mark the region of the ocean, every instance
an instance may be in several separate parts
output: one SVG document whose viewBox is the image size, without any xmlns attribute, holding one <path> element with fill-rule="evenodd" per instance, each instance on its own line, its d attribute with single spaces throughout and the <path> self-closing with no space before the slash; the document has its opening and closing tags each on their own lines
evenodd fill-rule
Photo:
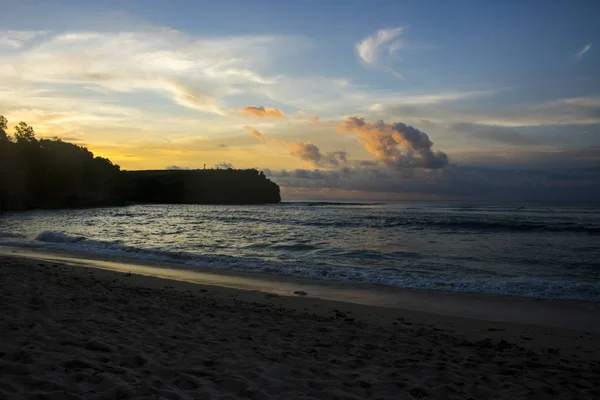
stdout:
<svg viewBox="0 0 600 400">
<path fill-rule="evenodd" d="M 72 251 L 174 262 L 182 269 L 213 268 L 410 288 L 522 296 L 540 298 L 600 301 L 600 206 L 587 204 L 497 204 L 458 202 L 392 202 L 365 204 L 351 203 L 297 202 L 263 206 L 174 205 L 138 205 L 125 207 L 65 210 L 14 212 L 0 214 L 0 245 Z"/>
</svg>

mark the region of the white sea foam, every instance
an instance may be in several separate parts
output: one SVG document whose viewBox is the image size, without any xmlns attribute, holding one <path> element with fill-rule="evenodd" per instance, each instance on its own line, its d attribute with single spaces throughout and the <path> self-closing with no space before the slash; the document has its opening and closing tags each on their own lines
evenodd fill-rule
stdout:
<svg viewBox="0 0 600 400">
<path fill-rule="evenodd" d="M 40 234 L 34 239 L 41 242 L 60 243 L 74 243 L 82 241 L 86 239 L 86 238 L 82 236 L 72 235 L 60 232 L 46 231 L 40 233 Z"/>
<path fill-rule="evenodd" d="M 489 213 L 463 203 L 464 211 L 447 212 L 456 204 L 436 205 L 422 203 L 360 207 L 333 206 L 309 207 L 309 202 L 283 206 L 236 206 L 150 205 L 121 208 L 68 211 L 52 211 L 4 214 L 0 220 L 0 244 L 53 249 L 169 262 L 181 269 L 211 268 L 383 285 L 406 288 L 485 293 L 561 299 L 600 300 L 600 247 L 594 227 L 600 226 L 600 213 L 577 213 L 579 208 L 562 208 L 560 212 L 530 215 L 520 209 Z"/>
<path fill-rule="evenodd" d="M 312 265 L 304 265 L 299 262 L 279 262 L 267 261 L 259 258 L 173 252 L 155 248 L 138 248 L 125 245 L 120 241 L 109 241 L 89 240 L 82 236 L 62 232 L 44 231 L 35 237 L 39 247 L 43 247 L 101 255 L 125 257 L 140 260 L 148 260 L 168 262 L 179 265 L 181 269 L 212 268 L 237 271 L 261 273 L 318 279 L 382 285 L 403 288 L 465 292 L 520 296 L 537 298 L 600 301 L 600 284 L 566 280 L 546 279 L 537 277 L 507 276 L 468 277 L 455 274 L 445 274 L 405 273 L 388 269 L 384 270 L 339 266 L 331 267 L 316 267 Z M 32 242 L 24 243 L 11 242 L 11 245 L 22 245 L 31 246 Z"/>
<path fill-rule="evenodd" d="M 4 230 L 0 229 L 0 239 L 5 238 L 25 238 L 25 235 L 15 232 L 8 230 Z"/>
</svg>

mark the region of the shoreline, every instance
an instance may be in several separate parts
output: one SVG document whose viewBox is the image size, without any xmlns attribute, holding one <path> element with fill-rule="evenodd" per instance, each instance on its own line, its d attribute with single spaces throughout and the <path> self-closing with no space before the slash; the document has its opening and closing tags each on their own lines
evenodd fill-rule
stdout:
<svg viewBox="0 0 600 400">
<path fill-rule="evenodd" d="M 553 300 L 503 295 L 482 294 L 437 290 L 403 289 L 380 285 L 324 280 L 205 268 L 185 269 L 185 264 L 181 264 L 104 255 L 40 249 L 0 246 L 0 256 L 17 256 L 40 261 L 55 262 L 122 273 L 129 273 L 168 280 L 179 285 L 184 284 L 200 285 L 213 288 L 226 288 L 236 292 L 256 292 L 283 297 L 297 297 L 372 307 L 388 308 L 416 314 L 424 313 L 441 317 L 454 317 L 492 322 L 508 323 L 600 333 L 600 302 L 573 300 Z M 293 292 L 301 292 L 307 295 L 298 296 Z"/>
<path fill-rule="evenodd" d="M 367 399 L 562 398 L 598 398 L 600 391 L 594 383 L 600 379 L 600 334 L 578 330 L 458 317 L 390 307 L 358 304 L 297 295 L 278 295 L 266 292 L 166 279 L 54 260 L 22 257 L 14 253 L 0 257 L 0 398 L 17 399 L 30 397 L 84 399 L 122 398 L 164 398 L 175 399 L 208 398 L 291 399 Z"/>
<path fill-rule="evenodd" d="M 498 204 L 424 204 L 417 202 L 406 206 L 358 207 L 293 208 L 277 206 L 269 211 L 264 207 L 148 206 L 90 211 L 32 212 L 26 215 L 9 215 L 4 218 L 5 229 L 0 229 L 0 243 L 9 246 L 87 253 L 86 258 L 108 255 L 176 263 L 183 269 L 198 267 L 343 282 L 387 286 L 395 288 L 497 295 L 546 299 L 600 302 L 600 280 L 596 273 L 598 248 L 593 244 L 593 226 L 600 216 L 597 210 L 567 207 L 559 213 L 548 213 L 539 208 L 540 214 L 524 214 Z M 363 236 L 374 243 L 365 245 Z M 359 219 L 345 220 L 349 214 Z"/>
</svg>

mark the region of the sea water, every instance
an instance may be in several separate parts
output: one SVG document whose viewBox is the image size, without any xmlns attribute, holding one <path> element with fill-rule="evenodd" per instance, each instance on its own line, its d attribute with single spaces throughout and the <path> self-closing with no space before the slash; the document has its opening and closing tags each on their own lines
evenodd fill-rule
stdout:
<svg viewBox="0 0 600 400">
<path fill-rule="evenodd" d="M 0 214 L 0 245 L 45 248 L 175 262 L 182 269 L 213 268 L 383 285 L 406 288 L 443 290 L 549 298 L 600 301 L 600 206 L 588 204 L 499 204 L 456 202 L 398 202 L 363 204 L 342 203 L 299 202 L 264 206 L 175 205 L 140 205 L 125 207 L 66 210 L 15 212 Z"/>
</svg>

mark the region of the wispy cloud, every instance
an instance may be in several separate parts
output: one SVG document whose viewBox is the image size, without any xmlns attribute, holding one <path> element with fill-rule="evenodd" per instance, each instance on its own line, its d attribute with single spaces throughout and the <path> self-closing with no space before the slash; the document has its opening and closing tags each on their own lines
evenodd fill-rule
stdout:
<svg viewBox="0 0 600 400">
<path fill-rule="evenodd" d="M 348 112 L 365 112 L 374 104 L 429 104 L 457 100 L 480 95 L 473 92 L 416 93 L 399 95 L 396 91 L 355 84 L 341 77 L 301 77 L 279 74 L 272 70 L 272 60 L 283 56 L 291 49 L 301 48 L 306 39 L 293 36 L 259 36 L 198 37 L 169 29 L 144 26 L 136 30 L 52 32 L 10 31 L 11 51 L 0 52 L 0 80 L 22 94 L 25 88 L 41 88 L 54 92 L 69 92 L 70 99 L 104 96 L 105 100 L 118 104 L 127 99 L 132 106 L 146 113 L 146 105 L 167 102 L 207 114 L 235 118 L 240 116 L 240 112 L 232 112 L 229 103 L 232 96 L 245 95 L 261 96 L 276 105 L 271 107 L 245 107 L 239 111 L 245 116 L 280 118 L 286 117 L 279 107 L 297 108 L 330 119 Z M 373 65 L 382 65 L 380 55 L 387 60 L 399 50 L 400 43 L 395 39 L 405 27 L 382 32 L 360 46 L 360 54 Z M 290 123 L 300 122 L 290 110 Z M 52 112 L 59 111 L 58 104 L 48 106 Z M 29 103 L 29 108 L 41 108 L 38 104 Z M 22 41 L 36 46 L 20 45 Z"/>
<path fill-rule="evenodd" d="M 475 98 L 479 98 L 491 95 L 504 89 L 500 89 L 498 90 L 464 91 L 442 91 L 434 93 L 417 93 L 401 95 L 395 94 L 384 94 L 383 92 L 381 98 L 373 98 L 374 104 L 369 107 L 372 109 L 376 109 L 383 104 L 425 105 L 431 105 Z"/>
<path fill-rule="evenodd" d="M 152 28 L 144 31 L 126 32 L 71 32 L 39 37 L 34 47 L 21 47 L 19 41 L 36 36 L 31 32 L 12 32 L 5 41 L 18 51 L 0 55 L 0 78 L 15 81 L 61 86 L 75 86 L 100 89 L 115 92 L 154 92 L 167 95 L 178 105 L 208 113 L 223 114 L 222 99 L 230 94 L 250 91 L 262 85 L 272 84 L 273 80 L 264 76 L 258 72 L 270 58 L 270 53 L 286 47 L 285 43 L 294 42 L 294 38 L 270 36 L 248 36 L 213 38 L 199 38 L 169 29 Z"/>
<path fill-rule="evenodd" d="M 583 49 L 576 54 L 577 59 L 580 60 L 584 54 L 588 52 L 591 48 L 592 44 L 590 43 L 588 44 L 586 44 Z"/>
<path fill-rule="evenodd" d="M 0 114 L 4 114 L 12 125 L 22 120 L 33 126 L 39 135 L 51 137 L 58 136 L 62 138 L 76 136 L 80 137 L 85 144 L 95 147 L 99 144 L 118 143 L 122 146 L 139 139 L 160 144 L 180 139 L 198 138 L 208 135 L 218 135 L 220 142 L 237 131 L 237 127 L 231 127 L 231 120 L 214 115 L 200 114 L 204 124 L 200 123 L 199 117 L 192 112 L 188 115 L 173 113 L 173 107 L 145 108 L 143 102 L 130 104 L 121 101 L 110 93 L 81 91 L 77 88 L 39 88 L 44 85 L 20 84 L 16 86 L 11 82 L 1 82 L 0 87 Z M 134 147 L 133 153 L 139 151 Z"/>
<path fill-rule="evenodd" d="M 254 106 L 247 106 L 240 109 L 240 113 L 245 116 L 257 117 L 261 118 L 265 117 L 276 118 L 285 118 L 285 114 L 280 110 L 276 108 L 265 107 L 263 106 L 258 107 Z"/>
<path fill-rule="evenodd" d="M 15 49 L 21 48 L 26 42 L 30 41 L 39 36 L 48 33 L 45 31 L 14 31 L 0 30 L 0 47 L 5 47 Z"/>
<path fill-rule="evenodd" d="M 359 112 L 367 112 L 375 105 L 384 106 L 400 104 L 407 105 L 430 105 L 492 96 L 498 92 L 507 89 L 491 90 L 453 90 L 401 92 L 384 88 L 358 84 L 346 79 L 307 78 L 279 77 L 276 84 L 261 86 L 257 91 L 272 100 L 319 115 L 323 119 L 328 119 L 332 116 L 347 115 L 348 111 Z"/>
<path fill-rule="evenodd" d="M 392 67 L 392 60 L 404 46 L 403 42 L 397 39 L 409 26 L 404 26 L 395 28 L 378 30 L 375 34 L 364 39 L 356 45 L 356 50 L 358 55 L 364 63 L 371 67 L 389 72 L 403 80 L 403 75 Z"/>
<path fill-rule="evenodd" d="M 494 125 L 506 127 L 565 125 L 583 125 L 600 124 L 600 96 L 583 97 L 559 99 L 541 103 L 520 104 L 505 108 L 497 108 L 487 109 L 479 107 L 460 107 L 443 103 L 419 104 L 396 103 L 378 104 L 371 107 L 371 111 L 381 118 L 392 118 L 423 119 L 441 123 L 460 123 L 467 122 L 471 124 L 486 125 Z"/>
<path fill-rule="evenodd" d="M 82 97 L 73 97 L 25 86 L 18 89 L 4 85 L 0 85 L 0 108 L 10 121 L 21 120 L 26 120 L 30 123 L 35 125 L 47 123 L 62 123 L 75 125 L 85 119 L 89 122 L 109 125 L 122 123 L 126 120 L 130 120 L 138 117 L 140 113 L 137 109 L 100 100 L 96 98 Z"/>
<path fill-rule="evenodd" d="M 534 137 L 526 135 L 512 128 L 506 127 L 473 124 L 471 123 L 457 123 L 450 125 L 449 130 L 454 133 L 465 134 L 477 138 L 500 143 L 516 146 L 529 146 L 539 144 L 541 142 Z"/>
</svg>

